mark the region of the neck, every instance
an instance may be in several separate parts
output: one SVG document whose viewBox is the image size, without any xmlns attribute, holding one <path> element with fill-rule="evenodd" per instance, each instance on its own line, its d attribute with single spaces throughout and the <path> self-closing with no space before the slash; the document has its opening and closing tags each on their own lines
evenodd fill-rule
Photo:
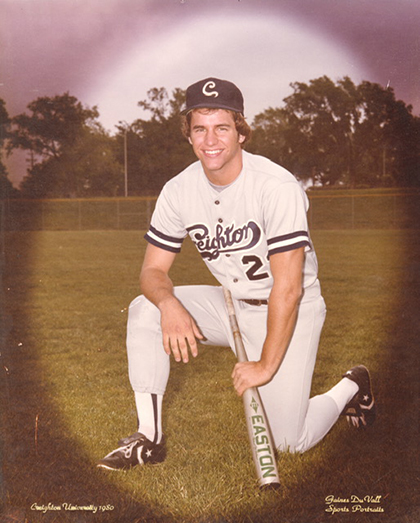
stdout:
<svg viewBox="0 0 420 523">
<path fill-rule="evenodd" d="M 203 169 L 206 176 L 211 183 L 218 186 L 225 186 L 233 183 L 240 174 L 242 170 L 243 164 L 242 158 L 242 154 L 238 156 L 235 162 L 229 164 L 229 166 L 225 166 L 218 170 L 212 170 L 206 169 L 203 164 Z"/>
</svg>

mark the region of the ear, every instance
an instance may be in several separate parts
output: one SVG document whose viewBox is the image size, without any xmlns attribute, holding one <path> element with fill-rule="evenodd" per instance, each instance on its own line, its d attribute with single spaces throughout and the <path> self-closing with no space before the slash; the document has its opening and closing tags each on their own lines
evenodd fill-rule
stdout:
<svg viewBox="0 0 420 523">
<path fill-rule="evenodd" d="M 246 138 L 245 136 L 239 134 L 239 142 L 240 144 L 244 143 L 244 142 Z"/>
<path fill-rule="evenodd" d="M 190 137 L 188 137 L 188 142 L 189 140 L 190 145 L 192 145 L 192 141 Z"/>
</svg>

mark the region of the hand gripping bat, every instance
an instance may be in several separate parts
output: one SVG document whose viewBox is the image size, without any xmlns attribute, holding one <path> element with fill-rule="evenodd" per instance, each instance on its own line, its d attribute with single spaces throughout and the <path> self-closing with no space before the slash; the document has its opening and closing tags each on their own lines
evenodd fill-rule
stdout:
<svg viewBox="0 0 420 523">
<path fill-rule="evenodd" d="M 243 395 L 243 401 L 248 433 L 258 480 L 261 488 L 278 488 L 280 485 L 280 481 L 276 463 L 275 450 L 268 421 L 263 406 L 258 390 L 255 386 L 246 390 Z M 230 291 L 223 287 L 224 296 L 227 307 L 231 329 L 234 339 L 236 355 L 239 362 L 244 362 L 248 360 L 236 316 L 232 298 Z"/>
</svg>

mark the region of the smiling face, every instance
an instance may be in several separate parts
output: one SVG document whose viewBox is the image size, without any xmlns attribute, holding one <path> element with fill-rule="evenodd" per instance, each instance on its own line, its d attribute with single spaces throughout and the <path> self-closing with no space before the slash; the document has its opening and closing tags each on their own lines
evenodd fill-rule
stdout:
<svg viewBox="0 0 420 523">
<path fill-rule="evenodd" d="M 197 157 L 200 161 L 206 175 L 211 182 L 217 185 L 226 185 L 234 181 L 241 171 L 242 167 L 242 152 L 241 145 L 244 141 L 245 137 L 239 134 L 236 128 L 234 120 L 231 114 L 227 111 L 221 109 L 215 110 L 194 110 L 191 118 L 190 133 L 189 140 Z"/>
</svg>

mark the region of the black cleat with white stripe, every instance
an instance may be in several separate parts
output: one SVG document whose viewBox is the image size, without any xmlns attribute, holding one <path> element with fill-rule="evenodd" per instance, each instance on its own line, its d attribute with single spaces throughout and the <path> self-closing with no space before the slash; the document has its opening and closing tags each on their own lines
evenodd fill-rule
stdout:
<svg viewBox="0 0 420 523">
<path fill-rule="evenodd" d="M 103 468 L 111 470 L 126 470 L 138 465 L 149 464 L 156 464 L 164 461 L 166 454 L 166 449 L 164 436 L 159 444 L 154 443 L 145 437 L 142 433 L 137 432 L 132 435 L 119 441 L 118 443 L 119 447 L 107 455 L 98 462 L 97 466 Z"/>
<path fill-rule="evenodd" d="M 356 383 L 359 388 L 358 392 L 346 406 L 341 415 L 346 416 L 348 423 L 358 428 L 366 428 L 374 423 L 376 416 L 376 406 L 372 390 L 370 375 L 368 370 L 364 365 L 359 365 L 352 368 L 343 375 L 343 378 L 347 378 Z"/>
</svg>

